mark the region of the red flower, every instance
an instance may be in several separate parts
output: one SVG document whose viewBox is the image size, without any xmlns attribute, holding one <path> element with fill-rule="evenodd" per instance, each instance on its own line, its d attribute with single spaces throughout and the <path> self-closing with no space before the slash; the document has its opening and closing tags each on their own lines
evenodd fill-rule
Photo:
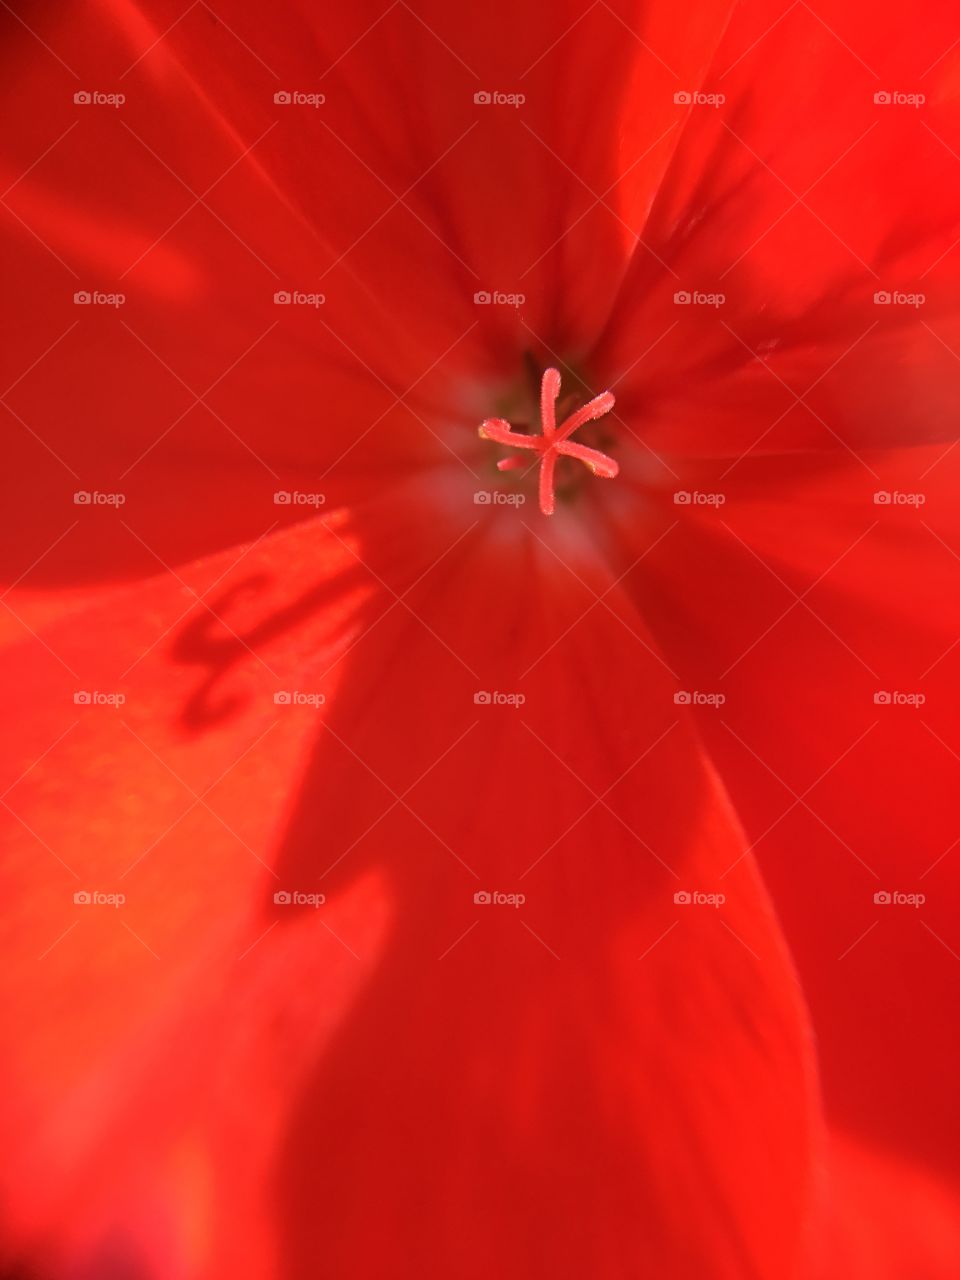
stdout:
<svg viewBox="0 0 960 1280">
<path fill-rule="evenodd" d="M 3 955 L 3 1261 L 11 1273 L 52 1277 L 479 1276 L 944 1277 L 956 1270 L 956 873 L 958 457 L 956 30 L 949 7 L 930 4 L 907 25 L 900 9 L 644 4 L 310 6 L 280 3 L 267 12 L 104 0 L 94 9 L 8 7 L 5 90 L 15 127 L 6 159 L 8 478 L 17 536 L 5 553 L 7 918 Z M 502 476 L 494 440 L 536 453 L 543 487 L 517 470 Z"/>
</svg>

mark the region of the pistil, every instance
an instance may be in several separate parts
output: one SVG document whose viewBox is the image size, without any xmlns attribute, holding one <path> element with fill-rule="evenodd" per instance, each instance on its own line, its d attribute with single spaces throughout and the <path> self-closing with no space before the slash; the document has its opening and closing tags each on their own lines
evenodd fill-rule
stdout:
<svg viewBox="0 0 960 1280">
<path fill-rule="evenodd" d="M 541 380 L 541 435 L 531 435 L 515 432 L 506 419 L 494 418 L 485 420 L 478 430 L 482 439 L 536 453 L 539 459 L 539 504 L 543 515 L 552 515 L 555 509 L 555 472 L 559 457 L 568 457 L 580 460 L 594 475 L 604 478 L 614 478 L 620 470 L 617 462 L 604 453 L 568 439 L 583 425 L 608 413 L 614 407 L 615 399 L 611 392 L 605 391 L 571 413 L 558 427 L 556 423 L 556 405 L 562 377 L 556 368 L 547 368 Z M 498 470 L 509 471 L 523 467 L 526 461 L 521 454 L 513 454 L 498 462 Z"/>
</svg>

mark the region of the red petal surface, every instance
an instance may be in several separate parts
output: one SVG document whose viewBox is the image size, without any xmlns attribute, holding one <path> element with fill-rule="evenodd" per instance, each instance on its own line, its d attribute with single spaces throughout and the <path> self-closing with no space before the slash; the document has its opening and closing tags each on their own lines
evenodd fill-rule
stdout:
<svg viewBox="0 0 960 1280">
<path fill-rule="evenodd" d="M 644 240 L 670 269 L 649 254 L 636 254 L 608 329 L 597 347 L 598 378 L 614 385 L 620 412 L 658 453 L 727 458 L 800 451 L 855 456 L 867 448 L 954 438 L 960 398 L 960 326 L 957 315 L 960 121 L 954 15 L 949 4 L 924 4 L 923 19 L 905 30 L 896 8 L 855 3 L 827 13 L 802 3 L 740 6 L 700 88 L 721 103 L 686 106 L 682 136 L 642 231 Z M 926 98 L 921 106 L 877 104 L 873 97 L 893 91 Z M 921 296 L 919 305 L 874 303 L 875 294 Z M 676 303 L 677 295 L 723 299 L 718 303 Z"/>
<path fill-rule="evenodd" d="M 59 620 L 14 652 L 16 686 L 32 727 L 7 764 L 18 923 L 6 954 L 31 980 L 6 996 L 20 1032 L 6 1081 L 20 1101 L 7 1144 L 7 1195 L 15 1238 L 94 1268 L 115 1249 L 174 1274 L 263 1274 L 263 1249 L 281 1248 L 284 1275 L 328 1265 L 341 1274 L 487 1274 L 494 1265 L 572 1274 L 633 1269 L 649 1258 L 672 1274 L 777 1275 L 788 1263 L 806 1216 L 813 1120 L 808 1035 L 790 963 L 750 859 L 740 862 L 721 907 L 675 903 L 675 892 L 710 892 L 743 847 L 736 820 L 672 699 L 673 682 L 615 588 L 616 618 L 595 597 L 611 585 L 588 567 L 557 581 L 555 555 L 576 559 L 577 546 L 541 547 L 533 563 L 492 554 L 499 539 L 516 544 L 518 527 L 472 529 L 450 550 L 396 506 L 393 517 L 416 534 L 400 556 L 392 532 L 367 542 L 335 519 L 250 552 L 241 567 L 197 565 L 196 574 L 227 573 L 210 598 L 216 617 L 199 605 L 119 683 L 111 673 L 148 645 L 184 594 L 163 583 L 108 597 L 103 613 Z M 73 676 L 56 659 L 93 684 L 126 690 L 122 706 L 72 705 Z M 356 608 L 333 624 L 322 592 L 347 581 L 357 567 Z M 326 692 L 324 706 L 274 705 L 276 685 L 295 669 L 302 693 Z M 308 603 L 288 600 L 289 573 L 315 556 Z M 128 895 L 121 908 L 71 903 L 78 886 Z M 327 896 L 316 911 L 272 903 L 277 888 Z M 523 706 L 475 703 L 477 689 L 523 693 Z M 225 1242 L 240 1215 L 250 1223 L 252 1251 Z M 522 906 L 474 901 L 481 891 L 526 895 Z M 49 806 L 65 775 L 74 779 L 71 809 Z M 702 1205 L 697 1231 L 691 1234 L 686 1204 Z M 319 739 L 309 763 L 303 761 L 304 734 Z M 166 1223 L 162 1247 L 153 1236 L 160 1205 Z M 630 668 L 634 681 L 621 687 L 610 674 Z M 558 1222 L 557 1203 L 577 1207 Z"/>
<path fill-rule="evenodd" d="M 674 508 L 662 517 L 670 532 L 630 579 L 632 591 L 662 623 L 661 639 L 687 688 L 723 693 L 725 705 L 701 708 L 701 730 L 748 826 L 749 844 L 770 882 L 814 1009 L 829 1112 L 869 1141 L 887 1141 L 910 1161 L 928 1161 L 957 1176 L 956 1145 L 943 1139 L 956 1123 L 957 1040 L 946 1011 L 958 995 L 956 830 L 952 802 L 958 769 L 956 729 L 959 536 L 956 518 L 957 465 L 938 447 L 874 457 L 884 487 L 925 497 L 921 508 L 873 503 L 874 477 L 857 467 L 798 485 L 775 460 L 738 469 L 724 483 L 726 503 L 718 508 Z M 926 896 L 920 908 L 876 905 L 873 894 L 897 891 Z"/>
</svg>

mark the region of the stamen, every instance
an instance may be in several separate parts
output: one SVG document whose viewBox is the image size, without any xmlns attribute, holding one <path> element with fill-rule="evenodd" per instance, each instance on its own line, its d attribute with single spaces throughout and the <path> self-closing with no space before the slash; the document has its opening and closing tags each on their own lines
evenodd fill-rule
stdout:
<svg viewBox="0 0 960 1280">
<path fill-rule="evenodd" d="M 556 465 L 559 456 L 571 457 L 583 462 L 592 473 L 601 478 L 615 478 L 619 471 L 618 463 L 603 452 L 567 439 L 582 426 L 608 413 L 614 406 L 615 398 L 611 392 L 605 391 L 572 413 L 557 428 L 556 421 L 556 403 L 560 390 L 561 378 L 558 369 L 548 368 L 543 375 L 541 385 L 541 435 L 527 435 L 515 432 L 505 419 L 487 419 L 480 425 L 479 434 L 482 439 L 526 450 L 534 450 L 539 456 L 539 505 L 543 514 L 552 515 L 555 509 L 554 481 Z M 498 462 L 498 469 L 502 471 L 514 470 L 526 466 L 526 460 L 521 455 L 513 455 Z"/>
</svg>

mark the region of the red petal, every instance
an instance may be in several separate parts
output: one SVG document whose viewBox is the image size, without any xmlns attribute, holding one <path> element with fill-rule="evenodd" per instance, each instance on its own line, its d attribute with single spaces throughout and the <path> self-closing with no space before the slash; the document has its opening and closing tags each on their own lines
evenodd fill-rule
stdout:
<svg viewBox="0 0 960 1280">
<path fill-rule="evenodd" d="M 597 376 L 617 393 L 618 411 L 657 453 L 736 458 L 746 452 L 859 454 L 866 448 L 953 438 L 960 405 L 960 332 L 955 305 L 960 259 L 956 243 L 960 123 L 953 84 L 957 59 L 954 16 L 949 3 L 925 5 L 924 20 L 907 33 L 894 10 L 858 2 L 828 16 L 805 5 L 762 4 L 738 9 L 700 90 L 724 101 L 685 107 L 683 136 L 642 233 L 659 258 L 637 254 L 597 353 Z M 876 92 L 909 90 L 927 99 L 920 107 L 874 103 Z M 876 304 L 875 295 L 923 298 L 923 302 Z"/>
<path fill-rule="evenodd" d="M 813 1008 L 829 1112 L 874 1145 L 895 1147 L 916 1162 L 960 1172 L 949 1133 L 956 1114 L 957 1038 L 943 1011 L 956 999 L 960 945 L 955 925 L 960 886 L 953 798 L 960 763 L 955 721 L 960 589 L 956 454 L 938 447 L 872 456 L 876 475 L 855 466 L 833 472 L 769 461 L 736 469 L 724 480 L 700 476 L 702 490 L 722 489 L 725 505 L 659 508 L 663 529 L 672 528 L 632 576 L 632 592 L 659 621 L 658 633 L 686 688 L 720 692 L 727 703 L 701 709 L 701 729 L 737 803 L 781 913 Z M 874 894 L 895 891 L 926 896 L 920 908 L 874 903 Z M 874 502 L 875 490 L 924 498 L 924 506 Z"/>
<path fill-rule="evenodd" d="M 4 1083 L 16 1109 L 4 1150 L 10 1221 L 23 1245 L 102 1269 L 110 1251 L 182 1275 L 264 1275 L 271 1250 L 283 1247 L 282 1272 L 300 1276 L 320 1265 L 357 1276 L 381 1274 L 402 1256 L 421 1274 L 526 1274 L 544 1261 L 555 1275 L 613 1275 L 651 1265 L 666 1275 L 783 1276 L 804 1220 L 812 1120 L 808 1037 L 792 971 L 749 857 L 730 878 L 723 907 L 675 904 L 678 890 L 712 892 L 743 847 L 735 819 L 673 700 L 674 684 L 650 650 L 639 619 L 617 589 L 595 604 L 610 582 L 581 560 L 562 519 L 536 569 L 537 599 L 531 598 L 529 567 L 505 554 L 516 525 L 488 525 L 453 548 L 434 522 L 401 546 L 401 507 L 381 530 L 337 525 L 261 546 L 212 596 L 220 624 L 201 610 L 133 670 L 122 709 L 90 705 L 80 727 L 55 742 L 74 717 L 70 677 L 37 641 L 25 641 L 18 685 L 34 726 L 6 767 L 10 781 L 37 760 L 9 794 L 11 835 L 23 845 L 5 973 L 20 975 L 6 998 L 21 1032 Z M 180 603 L 168 586 L 104 601 L 112 626 L 96 613 L 43 628 L 43 642 L 98 688 L 164 627 Z M 316 562 L 317 591 L 298 602 L 268 583 L 242 598 L 236 588 L 255 569 L 297 566 Z M 119 910 L 71 905 L 75 884 L 111 889 L 151 839 L 158 842 L 126 878 L 130 902 Z M 304 682 L 311 664 L 330 699 L 323 708 L 273 705 L 278 676 Z M 322 600 L 357 555 L 356 607 L 335 624 Z M 276 885 L 327 894 L 318 912 L 272 905 Z M 300 783 L 294 753 L 305 731 L 318 733 L 317 751 Z M 350 617 L 369 629 L 329 678 L 320 675 L 350 638 Z M 246 757 L 188 818 L 175 819 L 248 746 Z M 475 704 L 477 688 L 524 693 L 524 705 Z M 474 903 L 478 890 L 527 894 L 522 907 Z M 277 822 L 288 786 L 300 791 L 281 845 Z M 257 722 L 281 719 L 277 734 L 256 742 Z M 279 882 L 258 865 L 250 849 L 277 867 Z M 391 585 L 364 605 L 361 589 Z M 83 877 L 76 882 L 43 844 Z"/>
<path fill-rule="evenodd" d="M 818 1244 L 810 1273 L 814 1280 L 895 1280 L 908 1275 L 919 1280 L 948 1280 L 956 1273 L 956 1261 L 960 1253 L 957 1188 L 904 1160 L 848 1138 L 834 1139 L 823 1191 L 824 1232 Z"/>
</svg>

